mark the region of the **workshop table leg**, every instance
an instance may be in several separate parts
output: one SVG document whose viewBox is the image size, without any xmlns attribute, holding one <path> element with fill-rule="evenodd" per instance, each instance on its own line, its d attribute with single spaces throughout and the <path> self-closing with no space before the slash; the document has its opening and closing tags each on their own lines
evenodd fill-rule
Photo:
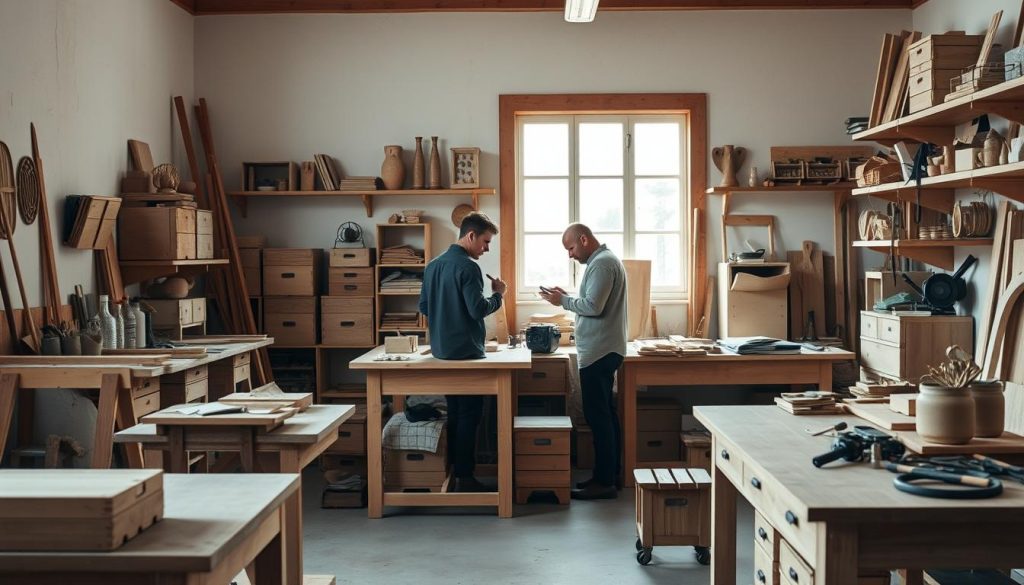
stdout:
<svg viewBox="0 0 1024 585">
<path fill-rule="evenodd" d="M 825 523 L 825 546 L 819 546 L 815 563 L 814 582 L 819 585 L 858 585 L 858 535 L 856 525 L 833 522 Z"/>
<path fill-rule="evenodd" d="M 285 501 L 283 506 L 284 514 L 283 523 L 281 531 L 284 539 L 284 547 L 286 583 L 301 585 L 303 581 L 302 512 L 301 488 Z M 279 473 L 301 473 L 301 467 L 298 449 L 284 448 L 279 452 Z"/>
<path fill-rule="evenodd" d="M 2 458 L 13 417 L 14 405 L 18 391 L 19 375 L 15 374 L 4 374 L 0 376 L 0 458 Z"/>
<path fill-rule="evenodd" d="M 131 388 L 129 387 L 124 387 L 119 390 L 119 395 L 116 414 L 116 426 L 118 431 L 127 429 L 135 425 L 137 421 L 134 411 Z M 137 443 L 125 443 L 122 447 L 125 449 L 128 467 L 134 469 L 140 469 L 145 467 L 141 444 Z"/>
<path fill-rule="evenodd" d="M 383 506 L 382 434 L 381 413 L 382 387 L 382 373 L 378 371 L 367 371 L 367 450 L 368 490 L 368 518 L 381 518 Z"/>
<path fill-rule="evenodd" d="M 622 460 L 624 486 L 632 487 L 634 482 L 633 471 L 637 465 L 637 456 L 636 405 L 637 400 L 636 367 L 625 362 L 618 372 L 619 380 L 619 387 L 622 403 L 622 432 L 624 456 Z"/>
<path fill-rule="evenodd" d="M 93 449 L 91 467 L 95 469 L 109 469 L 111 465 L 113 442 L 113 436 L 116 412 L 118 407 L 118 397 L 120 382 L 120 376 L 116 374 L 104 374 L 101 379 L 101 384 Z"/>
<path fill-rule="evenodd" d="M 255 431 L 250 427 L 239 428 L 240 438 L 240 446 L 239 453 L 241 461 L 242 471 L 245 473 L 256 473 L 255 456 Z"/>
<path fill-rule="evenodd" d="M 167 426 L 168 448 L 164 455 L 164 462 L 165 470 L 170 473 L 188 473 L 188 456 L 185 450 L 184 437 L 185 431 L 183 427 L 179 426 Z"/>
<path fill-rule="evenodd" d="M 511 370 L 500 370 L 498 374 L 497 404 L 498 422 L 498 489 L 499 495 L 498 514 L 500 518 L 510 518 L 512 514 L 512 474 L 513 456 L 512 439 L 513 425 L 512 386 L 512 375 Z"/>
<path fill-rule="evenodd" d="M 818 390 L 822 392 L 832 392 L 832 362 L 828 361 L 819 361 Z"/>
<path fill-rule="evenodd" d="M 712 499 L 712 543 L 711 584 L 716 585 L 732 585 L 736 583 L 736 547 L 737 489 L 727 477 L 713 464 Z"/>
</svg>

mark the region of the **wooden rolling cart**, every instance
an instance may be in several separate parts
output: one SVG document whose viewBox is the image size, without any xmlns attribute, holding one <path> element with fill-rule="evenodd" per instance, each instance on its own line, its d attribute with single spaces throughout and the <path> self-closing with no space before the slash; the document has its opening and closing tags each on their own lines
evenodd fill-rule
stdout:
<svg viewBox="0 0 1024 585">
<path fill-rule="evenodd" d="M 653 546 L 693 546 L 698 563 L 705 565 L 710 564 L 711 523 L 711 478 L 707 471 L 698 468 L 680 469 L 635 469 L 633 473 L 636 493 L 636 522 L 638 537 L 636 541 L 637 560 L 642 566 L 651 563 Z"/>
</svg>

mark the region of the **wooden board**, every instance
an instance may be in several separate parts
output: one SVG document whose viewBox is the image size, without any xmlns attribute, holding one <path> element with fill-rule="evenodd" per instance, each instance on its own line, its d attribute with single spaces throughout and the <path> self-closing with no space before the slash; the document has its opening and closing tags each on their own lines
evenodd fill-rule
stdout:
<svg viewBox="0 0 1024 585">
<path fill-rule="evenodd" d="M 887 404 L 846 403 L 846 407 L 850 413 L 863 419 L 874 425 L 886 430 L 900 431 L 904 430 L 911 431 L 916 429 L 916 418 L 893 411 Z"/>
<path fill-rule="evenodd" d="M 884 35 L 879 57 L 873 94 L 869 116 L 869 127 L 877 126 L 881 118 L 881 111 L 886 98 L 884 94 L 884 82 L 892 50 L 892 46 L 895 41 L 895 36 L 888 33 Z"/>
<path fill-rule="evenodd" d="M 169 364 L 171 357 L 167 352 L 154 355 L 142 356 L 53 356 L 0 356 L 0 366 L 40 366 L 71 367 L 87 365 L 92 365 L 116 367 L 147 366 L 161 366 Z"/>
<path fill-rule="evenodd" d="M 999 9 L 992 17 L 984 39 L 982 45 L 976 65 L 979 69 L 985 65 L 989 58 L 994 41 L 994 38 L 999 26 L 1002 17 L 1003 11 Z"/>
<path fill-rule="evenodd" d="M 191 414 L 183 414 L 177 411 L 191 405 L 176 405 L 143 417 L 140 422 L 162 426 L 173 426 L 220 427 L 225 426 L 248 427 L 260 427 L 267 431 L 278 426 L 285 420 L 294 415 L 297 411 L 293 409 L 267 414 L 237 413 L 203 416 Z"/>
<path fill-rule="evenodd" d="M 898 431 L 897 434 L 909 451 L 925 456 L 972 454 L 1017 454 L 1024 453 L 1024 437 L 1010 432 L 1004 432 L 1003 436 L 996 438 L 974 438 L 969 443 L 962 445 L 942 445 L 926 442 L 917 432 L 907 431 Z"/>
<path fill-rule="evenodd" d="M 293 407 L 299 409 L 300 412 L 306 410 L 312 403 L 313 393 L 290 393 L 270 394 L 264 395 L 242 392 L 244 393 L 234 393 L 221 397 L 218 401 L 226 404 L 241 403 L 276 402 L 287 402 Z"/>
<path fill-rule="evenodd" d="M 827 336 L 825 324 L 826 315 L 825 304 L 825 288 L 824 271 L 821 248 L 816 243 L 809 241 L 804 241 L 802 247 L 806 271 L 803 292 L 804 302 L 808 309 L 814 311 L 815 319 L 815 333 L 818 338 Z"/>
<path fill-rule="evenodd" d="M 204 347 L 195 347 L 171 348 L 133 349 L 103 349 L 101 353 L 105 356 L 151 356 L 168 355 L 176 359 L 189 358 L 203 358 L 207 356 L 207 349 Z"/>
<path fill-rule="evenodd" d="M 791 267 L 791 278 L 789 290 L 789 305 L 790 339 L 796 340 L 802 338 L 804 334 L 806 311 L 803 300 L 802 291 L 803 282 L 802 259 L 803 253 L 799 251 L 791 251 L 786 254 Z"/>
<path fill-rule="evenodd" d="M 650 314 L 650 305 L 651 260 L 632 260 L 628 259 L 622 261 L 626 273 L 627 287 L 627 339 L 632 340 L 644 336 Z"/>
<path fill-rule="evenodd" d="M 130 139 L 128 142 L 130 153 L 134 167 L 138 170 L 151 173 L 155 167 L 149 144 L 138 140 Z"/>
<path fill-rule="evenodd" d="M 984 366 L 988 358 L 988 342 L 989 332 L 1001 292 L 1006 285 L 1000 286 L 1001 271 L 992 268 L 999 266 L 1005 261 L 1004 255 L 1004 241 L 1008 212 L 1011 204 L 1005 199 L 1000 202 L 996 212 L 996 219 L 992 252 L 989 268 L 989 278 L 985 289 L 987 295 L 978 318 L 979 330 L 974 355 L 978 356 L 976 361 Z"/>
<path fill-rule="evenodd" d="M 908 73 L 909 65 L 909 46 L 920 39 L 921 33 L 914 31 L 904 39 L 897 56 L 897 62 L 890 88 L 883 121 L 891 121 L 901 116 L 907 95 L 909 79 Z"/>
</svg>

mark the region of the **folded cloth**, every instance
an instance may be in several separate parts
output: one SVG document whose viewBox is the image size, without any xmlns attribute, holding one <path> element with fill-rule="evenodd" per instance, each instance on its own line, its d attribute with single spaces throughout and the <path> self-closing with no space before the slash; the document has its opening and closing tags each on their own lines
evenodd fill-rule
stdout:
<svg viewBox="0 0 1024 585">
<path fill-rule="evenodd" d="M 800 353 L 801 348 L 800 344 L 778 339 L 760 336 L 752 337 L 733 337 L 718 340 L 719 345 L 727 350 L 741 355 L 756 354 L 795 354 Z"/>
<path fill-rule="evenodd" d="M 410 422 L 402 411 L 390 417 L 382 432 L 382 441 L 384 448 L 399 450 L 414 450 L 425 451 L 433 453 L 437 452 L 440 437 L 444 428 L 445 420 L 427 420 L 416 422 Z"/>
</svg>

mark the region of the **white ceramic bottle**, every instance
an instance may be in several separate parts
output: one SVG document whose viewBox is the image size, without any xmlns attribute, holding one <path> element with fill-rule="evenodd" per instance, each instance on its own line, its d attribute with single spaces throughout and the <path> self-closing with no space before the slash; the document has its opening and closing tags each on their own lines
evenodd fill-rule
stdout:
<svg viewBox="0 0 1024 585">
<path fill-rule="evenodd" d="M 99 315 L 101 323 L 102 339 L 102 347 L 105 349 L 116 349 L 116 321 L 109 309 L 109 299 L 108 295 L 100 295 L 99 300 Z"/>
<path fill-rule="evenodd" d="M 131 309 L 135 316 L 136 322 L 136 348 L 141 349 L 146 348 L 147 341 L 146 336 L 146 319 L 145 314 L 142 310 L 139 301 L 136 300 L 135 302 L 131 303 Z"/>
<path fill-rule="evenodd" d="M 115 331 L 116 339 L 115 349 L 125 349 L 125 325 L 124 318 L 120 303 L 115 303 L 113 310 L 115 321 L 116 333 Z"/>
<path fill-rule="evenodd" d="M 137 347 L 137 322 L 135 314 L 127 299 L 121 306 L 123 317 L 125 330 L 124 347 L 128 349 Z"/>
</svg>

